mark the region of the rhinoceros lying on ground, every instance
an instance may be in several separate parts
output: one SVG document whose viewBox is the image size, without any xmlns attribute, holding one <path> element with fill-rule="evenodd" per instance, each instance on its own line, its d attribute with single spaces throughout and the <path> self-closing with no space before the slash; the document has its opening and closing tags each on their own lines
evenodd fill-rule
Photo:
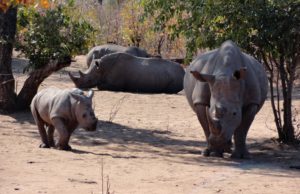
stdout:
<svg viewBox="0 0 300 194">
<path fill-rule="evenodd" d="M 196 113 L 201 125 L 204 130 L 208 146 L 204 153 L 207 157 L 212 152 L 218 156 L 222 156 L 224 151 L 230 149 L 231 143 L 231 139 L 234 133 L 234 140 L 235 148 L 232 154 L 233 158 L 248 158 L 249 154 L 245 143 L 248 130 L 255 116 L 262 106 L 267 96 L 267 78 L 263 67 L 260 63 L 250 56 L 241 52 L 239 48 L 231 41 L 227 41 L 222 44 L 220 48 L 206 53 L 197 57 L 188 68 L 184 80 L 184 88 L 188 102 Z"/>
<path fill-rule="evenodd" d="M 99 90 L 124 91 L 146 93 L 177 93 L 183 89 L 183 84 L 184 70 L 179 64 L 166 60 L 158 58 L 145 58 L 137 57 L 124 53 L 114 53 L 105 56 L 100 59 L 94 60 L 89 68 L 85 73 L 79 72 L 80 77 L 76 77 L 69 73 L 70 77 L 78 88 L 89 88 L 97 86 Z"/>
<path fill-rule="evenodd" d="M 133 46 L 129 47 L 124 47 L 119 45 L 109 44 L 104 44 L 106 45 L 97 46 L 92 48 L 87 55 L 87 66 L 89 67 L 93 59 L 99 59 L 105 55 L 117 52 L 121 52 L 126 53 L 139 57 L 143 57 L 147 58 L 152 56 L 145 51 L 145 50 L 138 47 Z"/>
<path fill-rule="evenodd" d="M 55 147 L 53 136 L 54 130 L 56 129 L 59 135 L 59 139 L 56 148 L 64 150 L 70 150 L 71 148 L 68 143 L 70 137 L 72 133 L 78 125 L 83 128 L 89 131 L 93 131 L 96 130 L 97 123 L 97 119 L 92 108 L 92 103 L 93 91 L 90 91 L 86 97 L 81 90 L 77 89 L 69 90 L 63 90 L 55 88 L 49 88 L 41 91 L 36 94 L 32 101 L 31 106 L 31 111 L 34 119 L 38 127 L 39 132 L 43 143 L 39 146 L 44 148 Z M 47 127 L 47 132 L 45 131 L 45 127 Z"/>
</svg>

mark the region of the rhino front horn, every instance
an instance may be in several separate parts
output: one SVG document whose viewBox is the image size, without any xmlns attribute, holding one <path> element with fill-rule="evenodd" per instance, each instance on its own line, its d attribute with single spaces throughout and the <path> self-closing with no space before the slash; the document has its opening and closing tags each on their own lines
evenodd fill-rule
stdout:
<svg viewBox="0 0 300 194">
<path fill-rule="evenodd" d="M 84 77 L 84 73 L 83 73 L 79 70 L 78 72 L 80 76 L 80 77 Z"/>
<path fill-rule="evenodd" d="M 75 84 L 76 86 L 79 78 L 75 77 L 74 77 L 69 71 L 68 74 L 71 79 Z"/>
</svg>

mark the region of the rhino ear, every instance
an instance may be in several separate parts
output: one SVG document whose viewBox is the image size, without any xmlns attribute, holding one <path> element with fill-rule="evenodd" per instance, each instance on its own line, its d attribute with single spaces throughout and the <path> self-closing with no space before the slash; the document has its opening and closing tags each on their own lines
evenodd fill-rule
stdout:
<svg viewBox="0 0 300 194">
<path fill-rule="evenodd" d="M 82 95 L 74 93 L 71 92 L 70 95 L 75 99 L 78 101 L 82 101 L 83 98 Z"/>
<path fill-rule="evenodd" d="M 233 73 L 233 76 L 236 80 L 245 79 L 247 68 L 248 67 L 243 67 L 239 70 L 238 70 Z"/>
<path fill-rule="evenodd" d="M 87 97 L 91 99 L 92 99 L 94 95 L 94 91 L 93 90 L 89 90 Z"/>
<path fill-rule="evenodd" d="M 215 79 L 215 76 L 206 74 L 202 74 L 197 71 L 190 71 L 191 74 L 198 80 L 202 82 L 206 82 L 213 83 Z"/>
</svg>

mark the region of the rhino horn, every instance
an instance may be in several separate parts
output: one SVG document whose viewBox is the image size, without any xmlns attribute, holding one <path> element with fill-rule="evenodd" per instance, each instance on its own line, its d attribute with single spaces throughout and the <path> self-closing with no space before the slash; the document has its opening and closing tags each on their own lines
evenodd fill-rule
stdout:
<svg viewBox="0 0 300 194">
<path fill-rule="evenodd" d="M 78 72 L 81 78 L 85 76 L 85 74 L 79 70 Z"/>
<path fill-rule="evenodd" d="M 77 86 L 79 82 L 79 78 L 74 76 L 69 72 L 68 73 L 69 76 L 76 86 Z"/>
</svg>

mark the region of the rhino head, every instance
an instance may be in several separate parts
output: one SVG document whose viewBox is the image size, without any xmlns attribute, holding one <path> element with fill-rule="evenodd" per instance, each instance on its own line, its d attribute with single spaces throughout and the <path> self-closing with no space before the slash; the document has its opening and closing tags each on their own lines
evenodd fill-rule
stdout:
<svg viewBox="0 0 300 194">
<path fill-rule="evenodd" d="M 91 89 L 86 97 L 83 93 L 73 92 L 70 93 L 72 98 L 74 98 L 77 102 L 76 101 L 76 105 L 74 108 L 74 115 L 75 115 L 80 127 L 81 127 L 87 130 L 88 131 L 95 131 L 97 126 L 97 122 L 98 120 L 95 116 L 94 111 L 92 107 L 92 98 L 94 93 Z"/>
<path fill-rule="evenodd" d="M 93 60 L 90 66 L 85 73 L 84 73 L 79 70 L 78 73 L 79 76 L 77 77 L 73 75 L 69 72 L 69 76 L 74 83 L 77 88 L 90 88 L 95 87 L 98 83 L 99 79 L 101 75 L 101 70 L 100 72 L 99 64 L 98 60 Z"/>
<path fill-rule="evenodd" d="M 208 83 L 210 90 L 210 106 L 207 110 L 207 117 L 209 125 L 210 133 L 208 140 L 209 145 L 212 149 L 221 150 L 226 150 L 230 149 L 231 145 L 231 140 L 235 130 L 240 125 L 242 118 L 243 93 L 244 89 L 244 80 L 246 73 L 246 68 L 243 67 L 239 70 L 235 71 L 232 75 L 214 75 L 202 74 L 196 71 L 191 71 L 194 77 L 199 81 Z"/>
</svg>

